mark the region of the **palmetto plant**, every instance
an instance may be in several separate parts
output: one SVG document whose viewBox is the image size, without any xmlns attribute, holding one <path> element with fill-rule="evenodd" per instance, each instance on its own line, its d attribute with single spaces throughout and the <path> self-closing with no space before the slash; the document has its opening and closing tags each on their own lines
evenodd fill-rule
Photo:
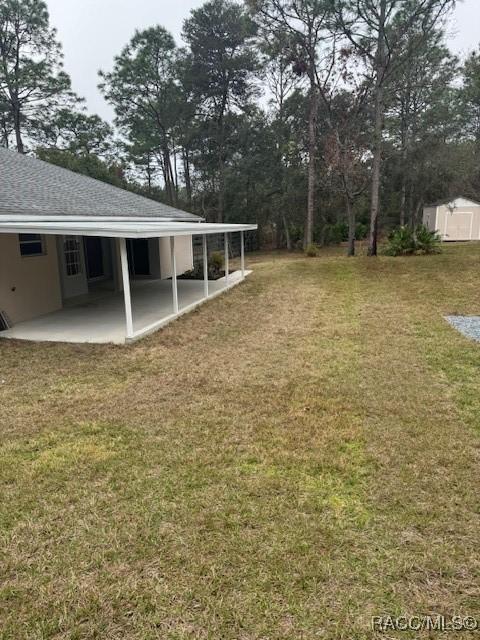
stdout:
<svg viewBox="0 0 480 640">
<path fill-rule="evenodd" d="M 393 230 L 389 236 L 387 245 L 383 252 L 385 255 L 396 256 L 419 254 L 431 254 L 440 253 L 440 238 L 435 231 L 431 231 L 423 225 L 419 225 L 415 230 L 408 226 L 401 226 Z"/>
</svg>

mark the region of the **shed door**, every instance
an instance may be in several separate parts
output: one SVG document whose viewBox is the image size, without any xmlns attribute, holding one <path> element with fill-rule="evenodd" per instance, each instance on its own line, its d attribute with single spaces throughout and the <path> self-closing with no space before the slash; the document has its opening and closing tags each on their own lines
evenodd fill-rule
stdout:
<svg viewBox="0 0 480 640">
<path fill-rule="evenodd" d="M 445 232 L 446 240 L 471 240 L 473 214 L 472 212 L 452 212 L 454 213 L 447 212 L 446 217 L 446 230 Z"/>
</svg>

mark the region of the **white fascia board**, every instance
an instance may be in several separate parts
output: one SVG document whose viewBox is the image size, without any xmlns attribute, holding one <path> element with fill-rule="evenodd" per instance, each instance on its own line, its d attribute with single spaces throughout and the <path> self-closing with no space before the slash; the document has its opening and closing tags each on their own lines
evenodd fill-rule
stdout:
<svg viewBox="0 0 480 640">
<path fill-rule="evenodd" d="M 238 232 L 258 229 L 258 225 L 248 224 L 185 223 L 111 223 L 104 225 L 78 222 L 67 224 L 62 224 L 50 222 L 6 222 L 0 221 L 0 233 L 35 233 L 43 235 L 71 235 L 105 237 L 136 238 L 149 238 L 194 235 L 206 235 L 230 232 Z"/>
</svg>

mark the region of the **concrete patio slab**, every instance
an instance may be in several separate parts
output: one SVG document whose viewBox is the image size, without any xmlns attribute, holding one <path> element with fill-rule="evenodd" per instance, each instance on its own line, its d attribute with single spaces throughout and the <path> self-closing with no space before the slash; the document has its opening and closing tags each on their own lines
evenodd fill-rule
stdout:
<svg viewBox="0 0 480 640">
<path fill-rule="evenodd" d="M 19 323 L 9 330 L 0 332 L 0 337 L 23 340 L 80 343 L 106 343 L 125 344 L 126 338 L 124 300 L 122 292 L 110 292 L 101 296 L 97 293 L 77 304 L 31 320 Z M 164 323 L 154 328 L 157 329 L 174 320 L 177 316 L 173 314 L 172 287 L 171 280 L 146 280 L 131 282 L 131 288 L 134 332 L 139 331 L 164 319 Z M 230 274 L 227 285 L 224 278 L 214 281 L 209 281 L 209 299 L 203 297 L 203 281 L 178 279 L 179 316 L 243 281 L 240 270 Z M 247 276 L 251 271 L 246 271 Z"/>
</svg>

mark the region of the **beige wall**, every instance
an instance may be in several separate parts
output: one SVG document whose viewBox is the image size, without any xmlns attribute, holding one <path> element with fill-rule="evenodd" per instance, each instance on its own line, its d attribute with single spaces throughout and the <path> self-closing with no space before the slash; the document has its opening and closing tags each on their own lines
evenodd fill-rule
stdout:
<svg viewBox="0 0 480 640">
<path fill-rule="evenodd" d="M 61 308 L 62 304 L 56 242 L 55 236 L 44 236 L 46 255 L 22 257 L 20 253 L 18 234 L 0 234 L 0 309 L 6 312 L 12 323 L 23 321 Z"/>
<path fill-rule="evenodd" d="M 150 268 L 152 277 L 164 279 L 170 278 L 172 274 L 171 270 L 170 247 L 170 237 L 149 239 L 149 250 Z M 175 240 L 175 249 L 177 264 L 177 275 L 180 275 L 188 271 L 193 269 L 193 241 L 192 236 L 177 236 Z M 123 286 L 121 272 L 120 252 L 118 248 L 118 239 L 114 239 L 115 241 L 114 264 L 117 277 L 115 278 L 116 290 L 123 291 Z M 156 262 L 159 262 L 158 268 Z"/>
<path fill-rule="evenodd" d="M 176 258 L 177 276 L 193 269 L 193 245 L 192 236 L 175 236 L 175 254 Z M 164 279 L 171 277 L 172 273 L 171 262 L 170 237 L 159 238 L 160 248 L 160 258 L 161 278 Z"/>
<path fill-rule="evenodd" d="M 471 239 L 476 240 L 480 239 L 480 206 L 475 206 L 455 207 L 452 214 L 446 205 L 438 206 L 437 215 L 437 228 L 441 236 L 445 240 L 466 240 Z M 471 237 L 470 236 L 470 225 L 467 225 L 468 227 L 465 237 L 455 237 L 453 233 L 449 233 L 448 228 L 452 229 L 456 228 L 452 224 L 454 217 L 459 214 L 467 214 L 472 212 Z M 445 230 L 447 230 L 447 235 L 445 235 Z M 449 220 L 447 223 L 447 217 L 448 216 Z"/>
</svg>

